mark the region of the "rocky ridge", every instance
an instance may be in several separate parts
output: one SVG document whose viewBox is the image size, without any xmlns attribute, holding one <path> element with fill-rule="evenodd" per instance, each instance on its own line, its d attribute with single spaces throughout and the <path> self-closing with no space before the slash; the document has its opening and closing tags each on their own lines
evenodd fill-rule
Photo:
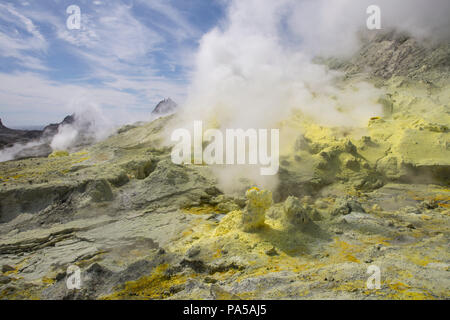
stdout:
<svg viewBox="0 0 450 320">
<path fill-rule="evenodd" d="M 171 98 L 168 98 L 161 101 L 157 104 L 155 108 L 152 112 L 152 115 L 160 116 L 167 115 L 174 113 L 177 110 L 178 106 Z"/>
<path fill-rule="evenodd" d="M 38 139 L 42 136 L 42 132 L 38 130 L 29 130 L 31 131 L 23 130 L 18 130 L 12 129 L 5 127 L 0 118 L 0 149 L 11 146 L 15 143 L 25 143 L 32 140 Z"/>
</svg>

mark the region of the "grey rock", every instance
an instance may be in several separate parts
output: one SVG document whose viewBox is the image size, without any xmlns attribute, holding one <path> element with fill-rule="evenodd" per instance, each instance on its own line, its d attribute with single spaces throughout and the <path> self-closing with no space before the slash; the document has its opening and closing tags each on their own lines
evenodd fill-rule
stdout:
<svg viewBox="0 0 450 320">
<path fill-rule="evenodd" d="M 307 205 L 303 205 L 299 199 L 295 197 L 291 196 L 285 200 L 283 207 L 285 219 L 290 223 L 294 225 L 301 225 L 307 223 L 310 219 L 309 215 L 311 211 L 311 207 Z"/>
<path fill-rule="evenodd" d="M 191 247 L 187 252 L 187 257 L 192 258 L 198 255 L 199 253 L 200 255 L 201 248 L 197 246 L 193 247 Z"/>
<path fill-rule="evenodd" d="M 175 112 L 177 110 L 178 106 L 172 99 L 168 98 L 167 98 L 158 103 L 154 110 L 152 112 L 153 115 L 161 116 L 162 115 L 168 115 Z"/>
<path fill-rule="evenodd" d="M 269 256 L 275 256 L 279 255 L 275 247 L 270 248 L 272 249 L 266 251 L 265 253 Z"/>
<path fill-rule="evenodd" d="M 10 283 L 12 279 L 9 277 L 8 276 L 0 275 L 0 285 L 2 285 Z"/>
<path fill-rule="evenodd" d="M 91 182 L 88 183 L 87 187 L 86 194 L 91 197 L 92 201 L 96 202 L 111 201 L 113 200 L 113 193 L 110 184 L 104 179 L 100 180 L 95 180 Z"/>
<path fill-rule="evenodd" d="M 50 155 L 53 151 L 49 144 L 41 144 L 39 145 L 23 149 L 14 155 L 14 159 L 17 160 L 32 158 L 46 157 Z"/>
<path fill-rule="evenodd" d="M 0 149 L 6 148 L 18 143 L 24 144 L 31 141 L 39 139 L 42 135 L 42 131 L 36 130 L 17 130 L 8 128 L 4 126 L 0 118 Z"/>
<path fill-rule="evenodd" d="M 2 273 L 6 273 L 12 271 L 13 271 L 16 269 L 11 266 L 7 265 L 3 265 L 1 271 L 2 269 Z"/>
<path fill-rule="evenodd" d="M 359 202 L 353 199 L 345 198 L 341 198 L 337 199 L 334 206 L 331 211 L 331 214 L 334 216 L 346 215 L 351 213 L 352 212 L 358 212 L 365 213 L 365 210 L 364 210 Z"/>
</svg>

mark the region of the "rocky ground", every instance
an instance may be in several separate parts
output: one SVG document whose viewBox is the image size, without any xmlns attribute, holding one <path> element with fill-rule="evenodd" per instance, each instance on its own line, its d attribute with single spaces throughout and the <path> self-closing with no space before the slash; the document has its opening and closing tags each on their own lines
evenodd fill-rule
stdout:
<svg viewBox="0 0 450 320">
<path fill-rule="evenodd" d="M 179 166 L 171 163 L 170 150 L 164 143 L 165 130 L 175 116 L 164 117 L 150 123 L 125 126 L 108 139 L 77 153 L 55 153 L 48 157 L 0 163 L 0 298 L 5 299 L 448 299 L 450 295 L 449 253 L 450 221 L 450 142 L 449 138 L 450 108 L 449 54 L 448 45 L 431 50 L 438 58 L 432 59 L 418 43 L 391 36 L 370 41 L 373 50 L 363 51 L 350 62 L 328 62 L 330 66 L 347 72 L 341 84 L 350 88 L 362 77 L 386 92 L 380 99 L 385 109 L 384 116 L 370 119 L 364 128 L 323 127 L 298 113 L 281 124 L 281 132 L 295 133 L 293 144 L 282 152 L 278 186 L 273 190 L 260 190 L 246 180 L 236 193 L 224 193 L 210 168 L 202 165 Z M 81 290 L 69 290 L 66 285 L 68 267 L 73 265 L 81 269 Z M 374 265 L 381 269 L 381 289 L 367 289 L 368 267 Z M 393 72 L 363 73 L 361 60 L 371 61 L 371 71 L 384 64 Z M 418 64 L 413 73 L 403 72 L 406 64 Z"/>
</svg>

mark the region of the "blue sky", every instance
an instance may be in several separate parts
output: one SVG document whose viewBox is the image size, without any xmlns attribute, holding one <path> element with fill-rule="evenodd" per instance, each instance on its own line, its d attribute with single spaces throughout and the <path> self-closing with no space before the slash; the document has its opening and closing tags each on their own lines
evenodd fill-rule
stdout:
<svg viewBox="0 0 450 320">
<path fill-rule="evenodd" d="M 0 116 L 5 124 L 10 126 L 39 125 L 59 121 L 66 115 L 89 103 L 99 104 L 105 112 L 115 116 L 118 123 L 146 117 L 158 101 L 169 96 L 178 101 L 182 101 L 186 94 L 198 44 L 202 36 L 216 26 L 224 16 L 226 0 L 62 0 L 27 0 L 5 1 L 0 2 Z M 69 16 L 65 11 L 72 4 L 81 8 L 81 30 L 69 30 L 65 24 Z"/>
</svg>

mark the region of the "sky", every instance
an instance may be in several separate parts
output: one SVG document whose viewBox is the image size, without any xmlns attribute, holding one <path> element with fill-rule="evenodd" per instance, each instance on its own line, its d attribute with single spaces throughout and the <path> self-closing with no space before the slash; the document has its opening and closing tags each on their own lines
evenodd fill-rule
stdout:
<svg viewBox="0 0 450 320">
<path fill-rule="evenodd" d="M 194 56 L 202 36 L 218 24 L 223 17 L 225 9 L 225 0 L 97 0 L 48 0 L 44 1 L 22 0 L 9 1 L 1 0 L 0 5 L 0 117 L 5 125 L 12 127 L 43 125 L 53 122 L 59 122 L 66 116 L 87 105 L 100 106 L 104 112 L 113 114 L 118 124 L 138 119 L 145 120 L 159 101 L 169 96 L 179 103 L 185 99 L 188 85 L 194 66 Z M 69 5 L 77 5 L 81 11 L 80 29 L 69 30 L 66 23 L 70 15 L 66 12 Z"/>
<path fill-rule="evenodd" d="M 150 113 L 158 102 L 168 97 L 183 105 L 198 105 L 201 114 L 212 105 L 235 104 L 236 108 L 227 106 L 230 112 L 242 118 L 243 106 L 249 111 L 248 119 L 254 116 L 254 109 L 266 105 L 271 112 L 276 109 L 269 102 L 277 104 L 280 98 L 266 99 L 267 94 L 277 92 L 282 96 L 288 96 L 285 89 L 312 77 L 317 83 L 326 78 L 321 72 L 311 72 L 317 68 L 307 61 L 312 55 L 327 56 L 351 55 L 359 46 L 357 32 L 366 28 L 367 9 L 373 0 L 115 0 L 0 0 L 0 117 L 5 125 L 12 127 L 36 126 L 59 122 L 68 114 L 100 109 L 111 122 L 121 124 L 150 119 Z M 411 33 L 418 38 L 450 41 L 450 0 L 425 1 L 421 0 L 376 0 L 381 9 L 383 29 L 393 28 Z M 80 30 L 67 28 L 68 7 L 77 5 L 81 11 Z"/>
</svg>

